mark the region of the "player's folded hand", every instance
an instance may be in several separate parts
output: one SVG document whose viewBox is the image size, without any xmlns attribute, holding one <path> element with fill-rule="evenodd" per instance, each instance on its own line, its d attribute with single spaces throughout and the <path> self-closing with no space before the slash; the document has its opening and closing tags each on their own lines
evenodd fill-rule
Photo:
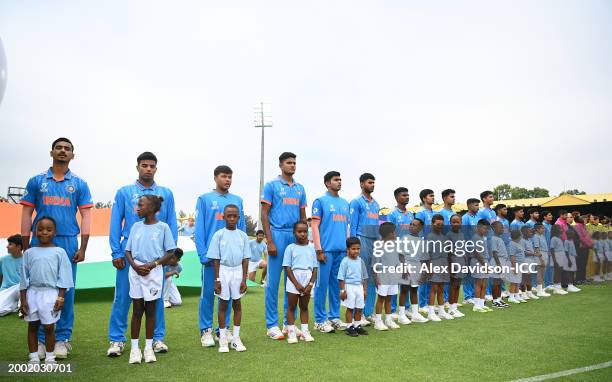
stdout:
<svg viewBox="0 0 612 382">
<path fill-rule="evenodd" d="M 268 255 L 273 257 L 277 256 L 277 249 L 274 243 L 275 242 L 269 241 L 267 245 L 268 247 Z"/>
<path fill-rule="evenodd" d="M 29 306 L 26 300 L 21 302 L 20 310 L 23 315 L 28 315 L 29 313 Z"/>
<path fill-rule="evenodd" d="M 247 285 L 245 281 L 242 281 L 240 285 L 240 293 L 242 294 L 246 293 L 247 289 Z"/>
<path fill-rule="evenodd" d="M 346 291 L 343 291 L 340 295 L 341 300 L 343 301 L 347 299 L 347 295 Z"/>
<path fill-rule="evenodd" d="M 221 293 L 221 285 L 220 281 L 215 281 L 215 286 L 214 288 L 215 294 L 220 295 Z"/>
<path fill-rule="evenodd" d="M 113 265 L 116 269 L 121 270 L 125 267 L 125 259 L 122 257 L 114 259 L 113 258 L 112 263 Z"/>
<path fill-rule="evenodd" d="M 57 312 L 61 311 L 63 307 L 64 303 L 64 301 L 62 300 L 56 300 L 53 310 Z"/>
</svg>

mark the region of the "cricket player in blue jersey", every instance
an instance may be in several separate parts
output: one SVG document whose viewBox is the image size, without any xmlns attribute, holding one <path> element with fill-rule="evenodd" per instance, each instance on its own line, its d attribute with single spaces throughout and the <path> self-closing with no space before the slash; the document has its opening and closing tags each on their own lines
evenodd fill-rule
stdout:
<svg viewBox="0 0 612 382">
<path fill-rule="evenodd" d="M 279 329 L 278 310 L 278 292 L 285 249 L 290 244 L 294 243 L 293 225 L 300 220 L 306 220 L 305 210 L 307 206 L 305 189 L 301 184 L 297 183 L 293 177 L 296 170 L 296 154 L 289 152 L 284 152 L 279 157 L 279 164 L 281 175 L 265 184 L 261 198 L 262 214 L 262 223 L 268 243 L 268 270 L 267 275 L 268 279 L 265 294 L 265 311 L 267 334 L 270 339 L 284 340 L 284 333 Z M 287 294 L 284 291 L 284 316 L 283 323 L 286 324 Z"/>
<path fill-rule="evenodd" d="M 116 193 L 111 212 L 109 235 L 109 241 L 112 253 L 112 263 L 116 270 L 115 294 L 109 321 L 109 337 L 110 345 L 106 356 L 117 357 L 123 353 L 126 340 L 125 332 L 128 326 L 128 314 L 132 300 L 129 295 L 129 265 L 125 257 L 125 250 L 132 226 L 143 219 L 139 218 L 137 213 L 138 201 L 141 196 L 149 194 L 160 196 L 164 199 L 156 218 L 170 227 L 176 245 L 178 237 L 178 227 L 173 194 L 168 188 L 157 185 L 154 179 L 157 169 L 157 158 L 152 152 L 144 152 L 137 157 L 137 165 L 138 179 L 133 183 L 120 188 Z M 165 327 L 163 294 L 160 294 L 160 299 L 156 305 L 156 314 L 153 349 L 158 353 L 168 352 L 168 346 L 163 342 L 165 337 Z"/>
<path fill-rule="evenodd" d="M 519 206 L 518 206 L 513 209 L 514 215 L 514 219 L 511 223 L 510 225 L 510 229 L 511 231 L 516 230 L 520 231 L 525 224 L 523 221 L 524 215 L 524 208 Z"/>
<path fill-rule="evenodd" d="M 529 208 L 527 211 L 527 216 L 528 214 L 529 218 L 525 224 L 528 227 L 533 229 L 538 222 L 539 224 L 539 219 L 540 215 L 538 210 L 534 208 Z"/>
<path fill-rule="evenodd" d="M 549 211 L 542 211 L 541 215 L 543 220 L 542 224 L 543 224 L 545 230 L 544 234 L 548 248 L 550 248 L 551 235 L 551 231 L 553 223 L 553 214 Z M 544 275 L 544 286 L 546 290 L 550 290 L 554 289 L 553 286 L 554 266 L 553 261 L 549 261 L 547 264 Z"/>
<path fill-rule="evenodd" d="M 481 192 L 480 197 L 483 206 L 478 210 L 477 217 L 481 220 L 486 220 L 490 224 L 496 221 L 496 214 L 492 207 L 494 200 L 494 195 L 492 191 L 488 190 Z M 494 277 L 489 277 L 487 283 L 485 295 L 485 301 L 493 301 L 492 290 Z M 488 254 L 492 253 L 491 252 L 491 246 L 493 234 L 493 230 L 490 225 L 487 231 Z M 501 285 L 503 286 L 503 282 Z"/>
<path fill-rule="evenodd" d="M 442 232 L 445 234 L 450 231 L 450 218 L 456 214 L 453 209 L 455 202 L 455 190 L 451 189 L 444 189 L 441 194 L 443 202 L 443 207 L 440 211 L 436 212 L 441 215 L 444 220 L 444 226 Z M 450 282 L 444 284 L 443 297 L 446 304 L 448 302 Z"/>
<path fill-rule="evenodd" d="M 508 244 L 509 246 L 511 240 L 510 235 L 510 225 L 508 219 L 506 218 L 508 210 L 506 205 L 502 203 L 497 203 L 494 209 L 496 216 L 496 221 L 498 221 L 502 224 L 503 228 L 503 232 L 501 236 L 502 239 L 507 248 Z"/>
<path fill-rule="evenodd" d="M 408 211 L 406 207 L 409 202 L 409 190 L 405 187 L 399 187 L 394 192 L 394 197 L 397 203 L 396 207 L 387 215 L 387 220 L 395 225 L 397 237 L 401 238 L 409 233 L 410 223 L 414 220 L 414 216 L 412 212 Z M 399 316 L 397 306 L 397 298 L 392 298 L 391 301 L 392 315 L 393 319 L 398 319 L 406 321 Z M 408 297 L 406 300 L 405 308 L 410 308 L 410 300 Z M 405 310 L 400 308 L 400 311 Z"/>
<path fill-rule="evenodd" d="M 429 189 L 424 189 L 420 191 L 419 196 L 423 207 L 416 213 L 415 217 L 418 218 L 424 222 L 423 232 L 421 232 L 421 235 L 424 239 L 431 230 L 431 225 L 432 217 L 436 214 L 433 210 L 432 207 L 435 201 L 435 196 L 433 190 Z M 428 305 L 429 295 L 431 284 L 428 282 L 418 286 L 419 305 L 420 309 L 426 309 Z"/>
<path fill-rule="evenodd" d="M 319 265 L 318 276 L 314 293 L 314 307 L 315 329 L 325 333 L 346 329 L 346 324 L 340 320 L 340 293 L 338 277 L 339 266 L 346 253 L 346 240 L 348 236 L 348 227 L 350 218 L 348 202 L 338 195 L 341 188 L 341 177 L 338 171 L 330 171 L 324 175 L 324 181 L 327 191 L 324 195 L 314 200 L 312 207 L 312 227 L 313 239 Z M 326 300 L 328 300 L 328 307 L 326 310 Z"/>
<path fill-rule="evenodd" d="M 374 322 L 374 306 L 376 298 L 376 288 L 374 283 L 373 270 L 373 250 L 374 242 L 378 237 L 379 212 L 380 208 L 378 203 L 372 196 L 375 186 L 375 177 L 369 173 L 364 173 L 359 177 L 361 194 L 350 202 L 350 236 L 359 238 L 361 245 L 360 252 L 360 256 L 364 262 L 368 271 L 367 290 L 365 305 L 363 310 L 364 314 L 361 323 L 362 327 L 368 325 L 369 321 Z"/>
<path fill-rule="evenodd" d="M 229 192 L 232 182 L 233 170 L 225 165 L 219 165 L 213 171 L 215 187 L 212 191 L 201 195 L 197 200 L 195 218 L 195 239 L 196 249 L 202 265 L 201 275 L 202 279 L 202 285 L 199 306 L 199 324 L 201 344 L 204 347 L 215 347 L 215 340 L 213 334 L 213 319 L 215 300 L 214 290 L 215 286 L 215 270 L 213 260 L 207 257 L 209 246 L 215 233 L 225 227 L 226 223 L 223 212 L 226 205 L 234 205 L 238 207 L 238 216 L 237 229 L 246 232 L 246 224 L 244 215 L 242 198 Z M 229 324 L 230 308 L 232 304 L 228 302 L 228 307 L 226 313 L 226 328 Z M 232 340 L 228 334 L 228 343 Z"/>
<path fill-rule="evenodd" d="M 468 238 L 472 238 L 475 233 L 475 228 L 479 220 L 478 215 L 480 200 L 473 198 L 468 198 L 467 203 L 468 210 L 462 217 L 462 225 L 464 237 Z M 474 280 L 469 272 L 462 280 L 464 296 L 464 302 L 472 304 L 474 303 Z"/>
<path fill-rule="evenodd" d="M 51 167 L 46 171 L 33 177 L 28 181 L 24 195 L 19 203 L 22 205 L 21 232 L 24 251 L 30 247 L 38 246 L 38 239 L 34 236 L 30 244 L 30 237 L 32 229 L 41 217 L 47 216 L 53 218 L 56 222 L 56 235 L 53 240 L 56 246 L 63 248 L 71 261 L 73 282 L 76 284 L 77 263 L 84 260 L 90 233 L 91 221 L 91 210 L 93 203 L 89 187 L 85 181 L 69 170 L 69 163 L 74 157 L 74 146 L 68 138 L 58 138 L 52 143 L 50 155 L 53 159 Z M 74 322 L 74 287 L 65 292 L 65 300 L 55 333 L 56 337 L 55 356 L 59 359 L 66 359 L 72 348 L 69 342 L 71 338 Z M 38 336 L 39 340 L 38 350 L 40 359 L 45 358 L 45 340 L 44 331 L 41 324 Z M 78 210 L 81 216 L 81 230 L 79 227 L 76 216 Z M 77 238 L 80 231 L 81 237 L 80 249 Z M 32 221 L 33 211 L 36 211 L 36 218 Z"/>
</svg>

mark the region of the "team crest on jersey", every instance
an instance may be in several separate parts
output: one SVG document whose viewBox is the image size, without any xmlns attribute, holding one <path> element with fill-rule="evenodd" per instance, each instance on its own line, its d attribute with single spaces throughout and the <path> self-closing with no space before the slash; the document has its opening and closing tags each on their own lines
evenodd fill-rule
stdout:
<svg viewBox="0 0 612 382">
<path fill-rule="evenodd" d="M 350 210 L 350 214 L 353 214 L 354 212 L 354 208 L 351 208 Z"/>
<path fill-rule="evenodd" d="M 312 213 L 315 214 L 318 212 L 318 208 L 314 207 L 316 208 L 313 208 Z"/>
<path fill-rule="evenodd" d="M 68 184 L 70 185 L 67 185 L 65 189 L 66 189 L 66 191 L 70 193 L 74 193 L 75 192 L 75 188 L 72 184 Z"/>
<path fill-rule="evenodd" d="M 335 212 L 336 210 L 334 205 L 332 204 L 330 204 L 330 212 Z"/>
<path fill-rule="evenodd" d="M 158 294 L 159 290 L 155 288 L 151 288 L 150 291 L 151 296 L 156 296 Z"/>
<path fill-rule="evenodd" d="M 48 190 L 48 183 L 44 182 L 45 183 L 42 183 L 40 188 L 40 192 L 47 192 Z"/>
<path fill-rule="evenodd" d="M 211 209 L 214 210 L 218 210 L 219 208 L 218 202 L 215 200 L 212 201 Z"/>
<path fill-rule="evenodd" d="M 286 195 L 286 191 L 285 191 L 284 187 L 281 187 L 279 193 L 282 197 L 283 196 Z"/>
</svg>

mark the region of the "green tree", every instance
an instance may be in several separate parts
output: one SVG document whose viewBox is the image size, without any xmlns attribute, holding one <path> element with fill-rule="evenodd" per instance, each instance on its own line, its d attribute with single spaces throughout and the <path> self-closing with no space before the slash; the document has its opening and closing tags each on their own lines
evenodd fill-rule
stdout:
<svg viewBox="0 0 612 382">
<path fill-rule="evenodd" d="M 511 190 L 511 199 L 523 199 L 530 198 L 530 193 L 528 189 L 523 187 L 512 187 Z"/>
<path fill-rule="evenodd" d="M 492 190 L 495 200 L 504 200 L 511 199 L 511 192 L 512 186 L 508 184 L 502 184 L 497 186 Z"/>
<path fill-rule="evenodd" d="M 515 187 L 508 184 L 500 184 L 493 189 L 494 198 L 497 200 L 520 199 L 524 199 L 540 197 L 548 197 L 551 195 L 547 189 L 539 187 L 535 187 L 532 189 L 528 189 L 524 187 Z"/>
<path fill-rule="evenodd" d="M 247 235 L 250 236 L 255 236 L 256 229 L 257 227 L 257 223 L 254 218 L 248 215 L 245 215 L 246 231 Z"/>
<path fill-rule="evenodd" d="M 531 190 L 532 192 L 532 197 L 536 198 L 543 197 L 549 197 L 550 195 L 549 190 L 545 189 L 546 188 L 535 187 Z"/>
<path fill-rule="evenodd" d="M 558 195 L 560 196 L 565 194 L 572 195 L 585 195 L 586 193 L 586 192 L 576 189 L 573 189 L 569 190 L 563 191 Z"/>
</svg>

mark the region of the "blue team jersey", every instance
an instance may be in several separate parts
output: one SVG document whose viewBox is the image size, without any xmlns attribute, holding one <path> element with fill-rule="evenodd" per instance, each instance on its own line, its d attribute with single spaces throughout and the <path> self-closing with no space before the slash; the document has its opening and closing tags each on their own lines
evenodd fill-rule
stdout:
<svg viewBox="0 0 612 382">
<path fill-rule="evenodd" d="M 202 264 L 207 264 L 210 260 L 207 255 L 212 238 L 217 231 L 226 227 L 223 212 L 226 205 L 233 204 L 239 207 L 239 220 L 236 228 L 246 233 L 246 226 L 243 209 L 243 202 L 241 197 L 230 193 L 220 193 L 215 190 L 200 196 L 197 201 L 195 216 L 195 239 L 196 248 Z"/>
<path fill-rule="evenodd" d="M 495 211 L 490 208 L 481 208 L 476 215 L 477 219 L 479 220 L 483 219 L 489 222 L 490 223 L 494 223 L 492 222 L 496 221 L 497 216 L 495 212 Z"/>
<path fill-rule="evenodd" d="M 277 230 L 292 231 L 295 223 L 300 220 L 300 212 L 302 208 L 306 208 L 307 202 L 305 190 L 302 185 L 293 179 L 292 183 L 288 182 L 279 175 L 276 179 L 272 180 L 265 184 L 261 198 L 261 203 L 270 204 L 269 220 L 271 228 Z"/>
<path fill-rule="evenodd" d="M 361 194 L 350 202 L 350 237 L 360 236 L 375 239 L 378 237 L 379 212 L 379 205 L 376 200 L 372 198 L 368 199 L 365 195 Z"/>
<path fill-rule="evenodd" d="M 115 199 L 111 212 L 109 235 L 109 241 L 112 252 L 112 259 L 125 257 L 121 245 L 122 241 L 128 239 L 132 227 L 135 223 L 145 220 L 138 217 L 137 212 L 137 204 L 141 196 L 149 194 L 160 196 L 164 199 L 161 206 L 160 211 L 156 214 L 156 218 L 168 225 L 176 244 L 178 237 L 178 225 L 176 215 L 174 198 L 172 192 L 167 188 L 158 185 L 154 182 L 149 188 L 136 181 L 133 184 L 127 185 L 121 188 L 116 192 Z"/>
<path fill-rule="evenodd" d="M 549 222 L 545 221 L 543 223 L 545 230 L 544 236 L 548 245 L 548 247 L 550 247 L 551 237 L 551 230 L 552 226 Z"/>
<path fill-rule="evenodd" d="M 457 214 L 451 209 L 442 208 L 441 210 L 437 212 L 439 214 L 443 216 L 444 220 L 444 224 L 445 226 L 449 226 L 450 224 L 450 219 L 453 215 Z"/>
<path fill-rule="evenodd" d="M 475 231 L 475 227 L 479 221 L 478 214 L 471 214 L 468 210 L 462 217 L 462 227 L 464 235 L 464 237 L 469 238 L 473 236 Z"/>
<path fill-rule="evenodd" d="M 338 196 L 333 196 L 328 192 L 313 201 L 312 214 L 312 220 L 320 220 L 319 229 L 319 233 L 322 249 L 325 251 L 346 251 L 346 241 L 348 233 L 348 227 L 350 218 L 349 211 L 349 203 L 344 199 Z"/>
<path fill-rule="evenodd" d="M 525 224 L 525 223 L 519 220 L 516 219 L 512 221 L 512 222 L 510 225 L 510 230 L 520 230 Z"/>
<path fill-rule="evenodd" d="M 48 216 L 54 219 L 57 223 L 56 232 L 56 236 L 74 236 L 78 235 L 80 231 L 76 216 L 77 210 L 93 207 L 92 197 L 88 186 L 85 181 L 69 170 L 64 176 L 63 179 L 55 180 L 50 167 L 47 171 L 33 177 L 28 181 L 24 195 L 21 199 L 20 204 L 33 207 L 37 213 L 32 226 L 32 231 L 40 218 L 44 216 Z"/>
<path fill-rule="evenodd" d="M 530 228 L 534 228 L 537 223 L 537 221 L 534 221 L 530 219 L 523 225 L 530 227 Z"/>
<path fill-rule="evenodd" d="M 405 235 L 409 232 L 409 228 L 410 224 L 414 219 L 413 213 L 407 210 L 405 212 L 401 211 L 398 207 L 394 207 L 396 208 L 387 216 L 388 221 L 396 225 L 397 236 L 401 237 Z"/>
</svg>

